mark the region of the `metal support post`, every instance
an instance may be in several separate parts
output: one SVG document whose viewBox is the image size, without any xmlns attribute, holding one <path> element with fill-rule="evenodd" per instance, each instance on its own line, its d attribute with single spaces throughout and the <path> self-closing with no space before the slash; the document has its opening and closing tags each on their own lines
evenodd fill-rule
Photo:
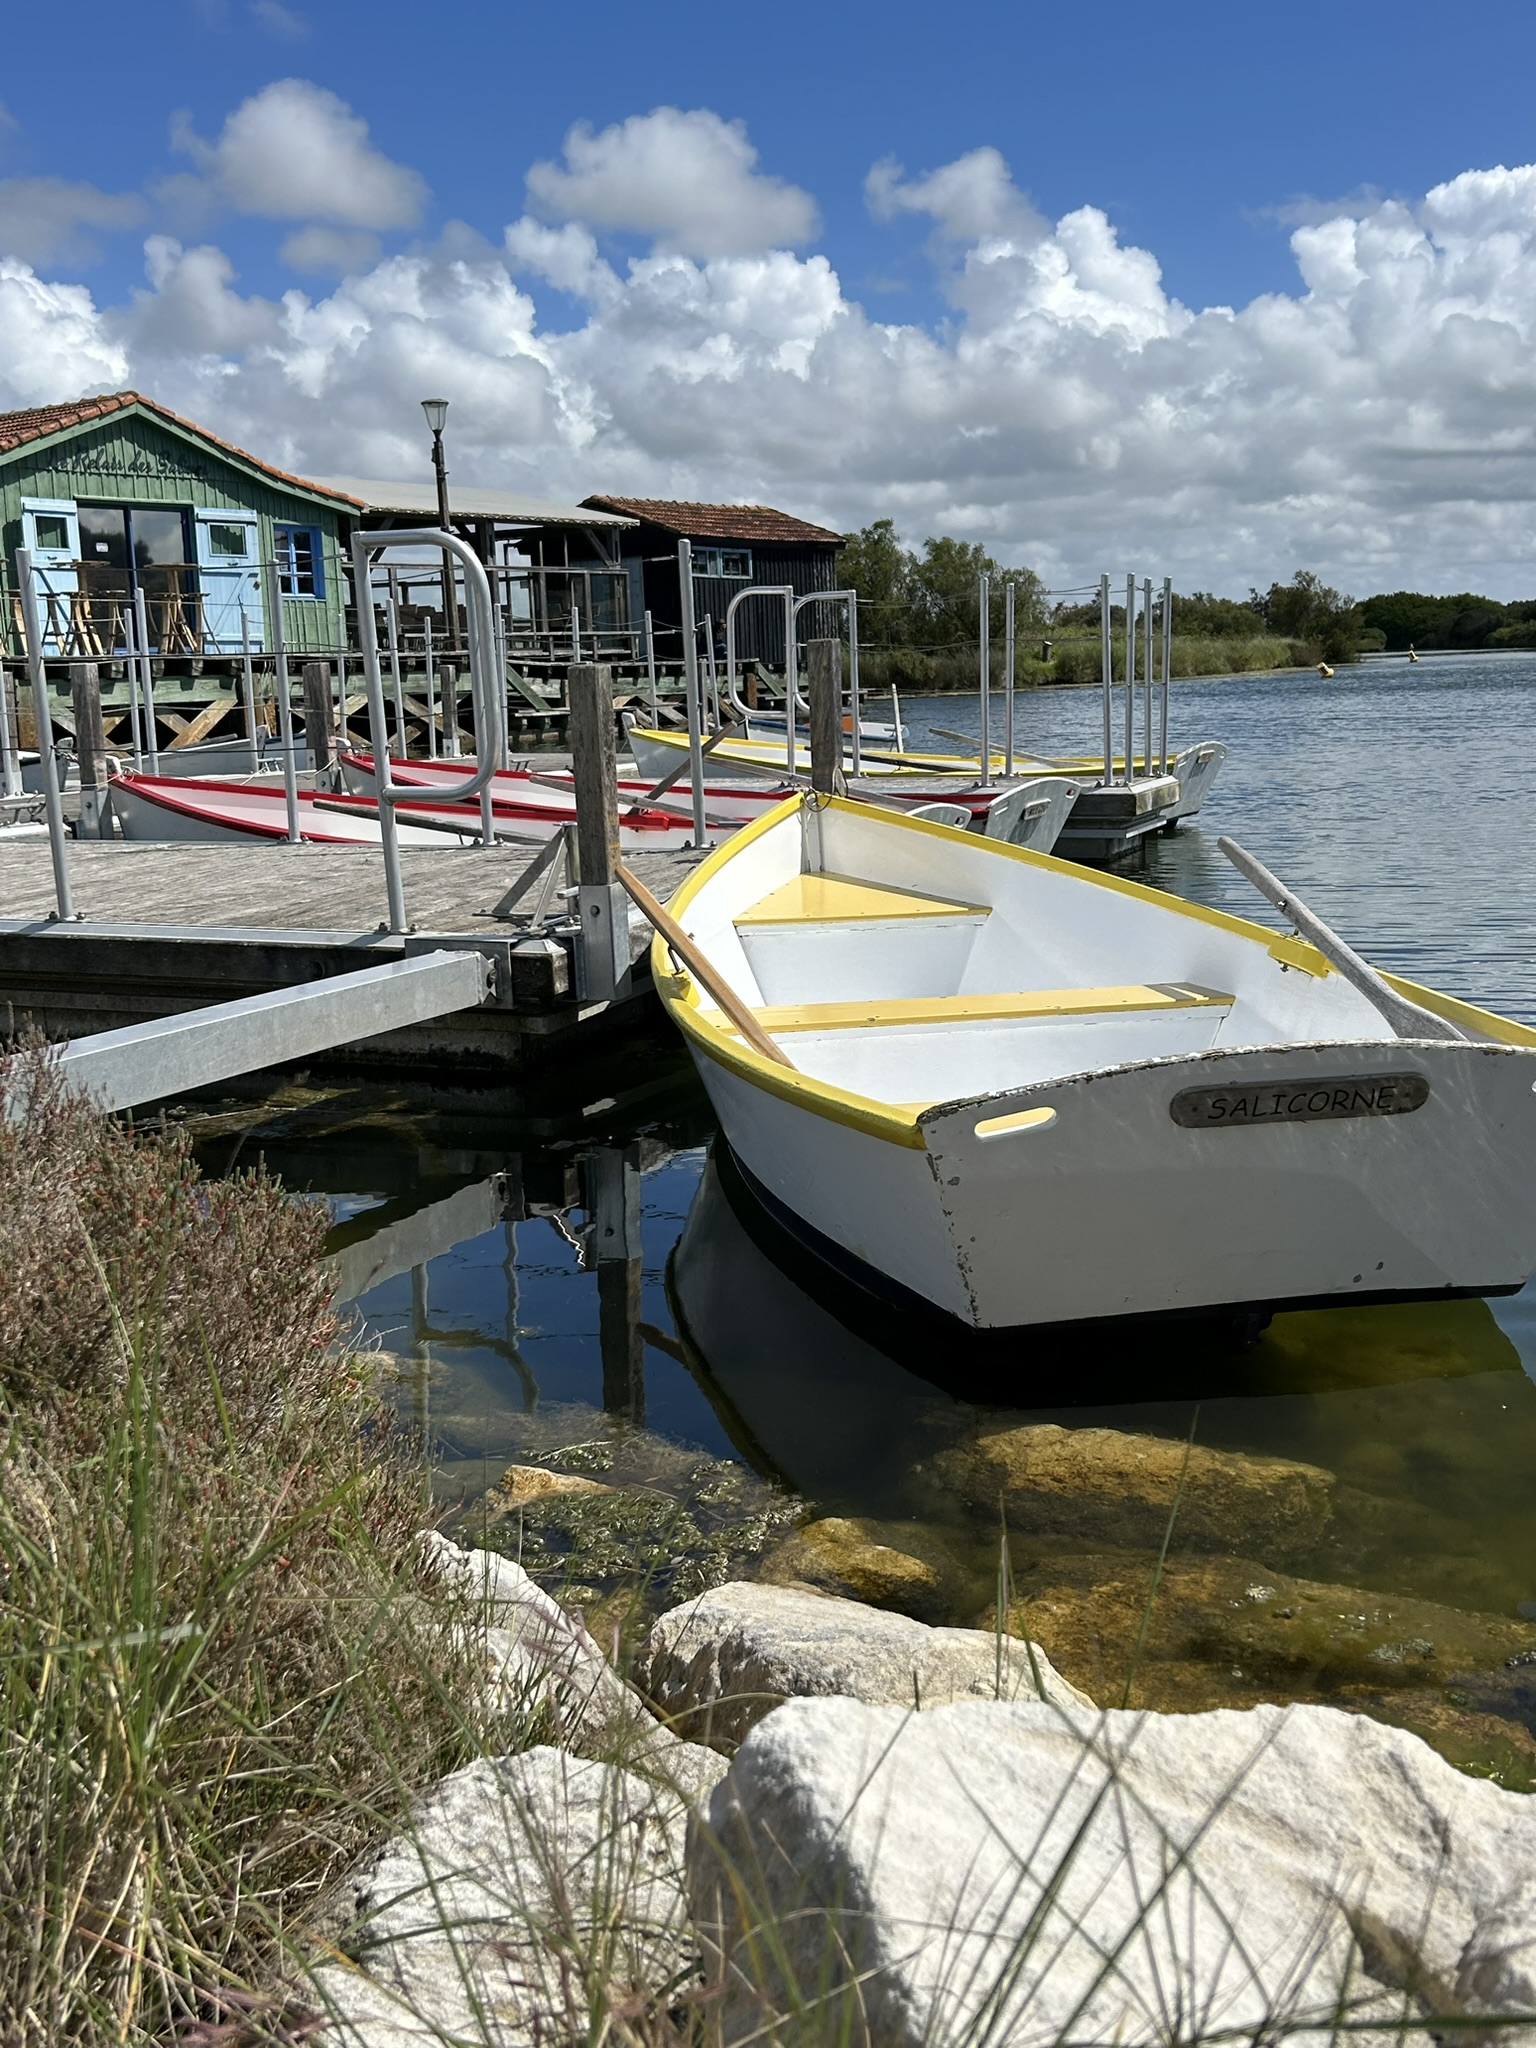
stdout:
<svg viewBox="0 0 1536 2048">
<path fill-rule="evenodd" d="M 145 747 L 150 773 L 159 773 L 159 746 L 154 700 L 154 684 L 146 599 L 142 586 L 134 594 L 135 635 L 139 650 L 140 677 L 145 719 Z"/>
<path fill-rule="evenodd" d="M 702 711 L 694 604 L 691 544 L 686 538 L 678 541 L 678 565 L 682 644 L 684 660 L 689 741 L 689 763 L 692 788 L 693 826 L 693 845 L 701 848 L 708 844 L 705 811 L 702 727 Z M 790 757 L 793 762 L 793 713 L 790 705 Z"/>
<path fill-rule="evenodd" d="M 858 593 L 850 589 L 848 595 L 849 689 L 851 720 L 849 759 L 851 773 L 857 777 L 861 772 L 861 695 L 859 671 Z"/>
<path fill-rule="evenodd" d="M 1154 773 L 1153 724 L 1153 641 L 1152 584 L 1149 578 L 1144 580 L 1142 588 L 1143 622 L 1143 772 L 1150 779 Z"/>
<path fill-rule="evenodd" d="M 249 621 L 242 602 L 241 619 L 242 666 L 242 697 L 250 771 L 253 775 L 259 767 L 260 751 L 256 736 L 256 723 L 254 681 L 250 640 Z"/>
<path fill-rule="evenodd" d="M 19 759 L 19 735 L 16 723 L 14 685 L 4 664 L 0 661 L 0 792 L 9 797 L 18 797 L 23 793 Z"/>
<path fill-rule="evenodd" d="M 1112 699 L 1112 618 L 1110 602 L 1110 580 L 1106 572 L 1100 579 L 1102 708 L 1103 712 L 1103 785 L 1109 787 L 1113 778 Z"/>
<path fill-rule="evenodd" d="M 630 971 L 628 897 L 618 878 L 621 855 L 611 667 L 607 665 L 573 664 L 567 674 L 577 845 L 577 873 L 584 997 L 589 1000 L 610 1000 L 626 991 Z"/>
<path fill-rule="evenodd" d="M 423 618 L 424 690 L 428 713 L 428 759 L 437 759 L 439 753 L 435 672 L 431 626 L 429 619 Z"/>
<path fill-rule="evenodd" d="M 1160 700 L 1160 734 L 1159 743 L 1160 773 L 1168 773 L 1168 726 L 1169 686 L 1171 674 L 1172 620 L 1172 577 L 1165 577 L 1163 584 L 1162 605 L 1162 670 Z"/>
<path fill-rule="evenodd" d="M 1124 725 L 1125 741 L 1124 780 L 1127 786 L 1133 781 L 1133 725 L 1136 667 L 1136 634 L 1135 630 L 1136 590 L 1134 575 L 1127 577 L 1125 631 L 1125 684 L 1126 692 Z"/>
<path fill-rule="evenodd" d="M 846 788 L 842 772 L 841 715 L 841 646 L 837 640 L 821 639 L 808 642 L 807 651 L 811 780 L 813 789 L 829 794 L 843 794 Z"/>
<path fill-rule="evenodd" d="M 1004 728 L 1004 777 L 1011 780 L 1014 770 L 1014 700 L 1016 665 L 1016 581 L 1010 578 L 1005 587 Z"/>
<path fill-rule="evenodd" d="M 392 594 L 386 601 L 385 614 L 393 706 L 395 717 L 395 746 L 401 758 L 409 758 L 409 747 L 406 728 L 399 640 L 398 612 L 395 600 Z"/>
<path fill-rule="evenodd" d="M 983 789 L 992 787 L 990 733 L 990 576 L 983 572 L 979 579 L 979 664 L 980 782 Z"/>
<path fill-rule="evenodd" d="M 786 769 L 791 776 L 795 775 L 797 764 L 796 714 L 798 692 L 797 607 L 793 586 L 785 586 L 786 625 L 785 667 Z"/>
<path fill-rule="evenodd" d="M 139 772 L 143 767 L 142 722 L 134 614 L 131 605 L 124 610 L 125 661 L 124 668 L 128 702 L 131 752 L 134 770 Z M 0 754 L 4 753 L 8 741 L 0 734 Z M 15 794 L 9 788 L 7 780 L 6 794 Z"/>
<path fill-rule="evenodd" d="M 41 767 L 57 906 L 56 915 L 61 922 L 75 918 L 65 845 L 66 831 L 63 815 L 41 639 L 36 581 L 30 552 L 25 548 L 16 550 L 17 587 L 22 601 L 23 625 L 29 679 L 33 696 L 34 722 Z"/>
<path fill-rule="evenodd" d="M 656 727 L 659 722 L 659 705 L 652 612 L 648 608 L 644 613 L 644 643 L 650 700 L 652 727 Z"/>
<path fill-rule="evenodd" d="M 456 760 L 462 757 L 462 738 L 459 724 L 457 691 L 458 675 L 455 664 L 445 662 L 440 669 L 443 714 L 444 753 L 447 758 Z"/>
<path fill-rule="evenodd" d="M 283 766 L 288 844 L 297 845 L 301 839 L 297 794 L 297 777 L 290 680 L 283 624 L 281 592 L 275 561 L 264 565 L 268 608 L 272 626 L 279 735 Z"/>
</svg>

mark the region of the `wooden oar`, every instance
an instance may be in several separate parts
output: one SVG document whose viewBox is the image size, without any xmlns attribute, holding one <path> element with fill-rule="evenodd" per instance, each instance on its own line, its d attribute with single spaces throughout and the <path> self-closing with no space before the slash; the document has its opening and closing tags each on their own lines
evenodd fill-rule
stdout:
<svg viewBox="0 0 1536 2048">
<path fill-rule="evenodd" d="M 1290 891 L 1267 867 L 1230 838 L 1219 837 L 1218 847 L 1239 871 L 1384 1017 L 1399 1038 L 1472 1040 L 1473 1034 L 1444 1017 L 1437 1016 L 1397 993 L 1374 968 L 1362 959 L 1348 944 Z"/>
<path fill-rule="evenodd" d="M 617 878 L 654 928 L 755 1050 L 778 1063 L 792 1068 L 794 1064 L 762 1027 L 746 1005 L 647 888 L 621 861 L 616 867 Z"/>
</svg>

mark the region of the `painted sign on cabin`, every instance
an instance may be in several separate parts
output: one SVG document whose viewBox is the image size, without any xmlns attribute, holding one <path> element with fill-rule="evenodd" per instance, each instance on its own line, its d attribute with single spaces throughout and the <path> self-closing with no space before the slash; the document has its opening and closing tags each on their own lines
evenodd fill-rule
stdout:
<svg viewBox="0 0 1536 2048">
<path fill-rule="evenodd" d="M 149 651 L 163 658 L 264 652 L 274 644 L 269 592 L 277 590 L 286 645 L 296 654 L 332 651 L 346 646 L 341 541 L 343 523 L 360 508 L 350 498 L 281 471 L 132 391 L 0 415 L 0 580 L 4 645 L 15 655 L 24 650 L 16 550 L 29 550 L 35 574 L 38 628 L 45 654 L 53 657 L 120 658 L 147 638 Z"/>
</svg>

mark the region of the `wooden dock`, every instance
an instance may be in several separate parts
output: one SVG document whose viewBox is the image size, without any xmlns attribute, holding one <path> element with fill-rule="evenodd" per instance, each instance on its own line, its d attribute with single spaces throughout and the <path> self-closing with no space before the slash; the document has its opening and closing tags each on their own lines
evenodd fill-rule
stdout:
<svg viewBox="0 0 1536 2048">
<path fill-rule="evenodd" d="M 406 957 L 432 935 L 509 951 L 523 929 L 484 915 L 531 864 L 539 849 L 507 846 L 401 849 L 410 934 L 387 932 L 383 853 L 368 847 L 267 844 L 144 844 L 79 840 L 67 848 L 78 919 L 68 926 L 48 918 L 54 902 L 48 842 L 30 838 L 0 846 L 0 997 L 14 1032 L 30 1023 L 54 1039 L 79 1037 Z M 415 1067 L 428 1058 L 436 1070 L 509 1072 L 641 1027 L 653 999 L 642 955 L 634 993 L 618 1003 L 564 1003 L 525 1009 L 508 1000 L 340 1048 L 348 1064 Z M 664 900 L 700 855 L 655 852 L 634 858 L 635 872 Z"/>
</svg>

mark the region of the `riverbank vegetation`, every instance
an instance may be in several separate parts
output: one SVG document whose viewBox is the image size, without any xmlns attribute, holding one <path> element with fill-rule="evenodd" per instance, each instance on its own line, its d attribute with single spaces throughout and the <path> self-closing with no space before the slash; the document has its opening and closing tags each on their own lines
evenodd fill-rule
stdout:
<svg viewBox="0 0 1536 2048">
<path fill-rule="evenodd" d="M 398 1451 L 374 1394 L 371 1367 L 339 1347 L 320 1250 L 327 1216 L 256 1173 L 205 1183 L 181 1138 L 137 1136 L 65 1096 L 41 1052 L 12 1063 L 5 1087 L 32 1091 L 25 1121 L 0 1123 L 0 1892 L 0 2039 L 10 2048 L 64 2043 L 234 2039 L 278 2034 L 282 2014 L 256 1991 L 339 1871 L 397 1820 L 409 1793 L 474 1752 L 467 1641 L 453 1596 L 428 1575 L 416 1535 L 424 1521 L 421 1464 Z"/>
<path fill-rule="evenodd" d="M 838 575 L 860 594 L 861 675 L 871 689 L 967 690 L 976 688 L 979 659 L 979 576 L 991 576 L 989 615 L 991 673 L 1002 680 L 1007 585 L 1013 585 L 1017 638 L 1016 677 L 1021 685 L 1096 683 L 1102 677 L 1098 591 L 1051 593 L 1033 570 L 1004 568 L 979 544 L 933 536 L 918 551 L 903 548 L 892 520 L 883 519 L 845 537 Z M 1200 591 L 1173 594 L 1172 670 L 1175 676 L 1218 675 L 1352 662 L 1363 653 L 1536 647 L 1536 600 L 1503 602 L 1471 593 L 1440 597 L 1402 590 L 1356 601 L 1302 568 L 1289 579 L 1235 600 Z M 1123 677 L 1125 605 L 1112 603 L 1115 675 Z M 1154 594 L 1154 635 L 1161 632 L 1160 603 Z"/>
</svg>

